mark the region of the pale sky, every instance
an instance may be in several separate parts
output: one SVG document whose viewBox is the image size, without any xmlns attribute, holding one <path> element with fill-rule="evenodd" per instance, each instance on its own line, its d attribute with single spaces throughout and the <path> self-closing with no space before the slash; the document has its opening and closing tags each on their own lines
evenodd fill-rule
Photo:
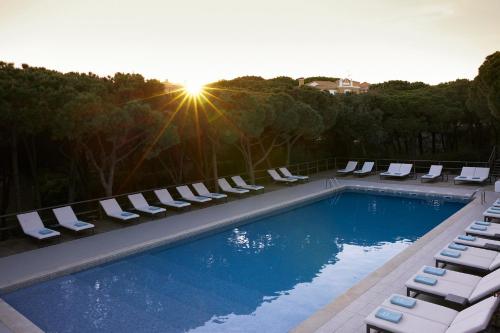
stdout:
<svg viewBox="0 0 500 333">
<path fill-rule="evenodd" d="M 246 75 L 258 75 L 267 78 L 283 75 L 295 78 L 303 76 L 339 76 L 372 83 L 395 79 L 436 83 L 463 78 L 473 78 L 485 57 L 500 48 L 500 0 L 360 0 L 356 1 L 320 0 L 181 0 L 177 1 L 165 0 L 0 0 L 0 60 L 19 64 L 24 63 L 64 71 L 90 71 L 102 75 L 111 75 L 117 71 L 140 73 L 149 78 L 166 79 L 175 82 L 206 82 Z"/>
</svg>

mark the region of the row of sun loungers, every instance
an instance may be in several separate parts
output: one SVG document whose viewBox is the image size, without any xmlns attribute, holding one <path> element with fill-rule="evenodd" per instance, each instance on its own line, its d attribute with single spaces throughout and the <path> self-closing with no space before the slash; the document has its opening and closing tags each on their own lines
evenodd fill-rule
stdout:
<svg viewBox="0 0 500 333">
<path fill-rule="evenodd" d="M 193 203 L 205 203 L 215 200 L 227 199 L 227 194 L 210 192 L 204 184 L 200 182 L 191 185 L 198 195 L 195 195 L 188 186 L 180 186 L 176 188 L 180 196 L 184 200 L 174 200 L 167 189 L 162 189 L 154 190 L 154 193 L 160 205 L 180 209 L 188 207 Z M 140 217 L 139 213 L 143 213 L 150 216 L 155 216 L 161 214 L 166 214 L 166 208 L 150 205 L 142 193 L 128 195 L 129 200 L 132 205 L 135 212 L 131 212 L 123 210 L 115 198 L 102 200 L 99 203 L 104 213 L 111 218 L 123 221 L 128 221 L 136 219 Z M 37 211 L 17 215 L 18 220 L 24 233 L 39 240 L 43 240 L 60 236 L 60 232 L 45 227 Z M 94 224 L 78 220 L 71 206 L 64 207 L 53 209 L 53 213 L 56 218 L 57 222 L 60 226 L 72 231 L 77 232 L 94 229 Z M 224 178 L 218 179 L 218 183 L 222 191 L 236 195 L 242 195 L 254 191 L 259 191 L 264 190 L 264 186 L 247 184 L 240 175 L 231 177 L 236 186 L 234 187 Z"/>
<path fill-rule="evenodd" d="M 463 167 L 460 175 L 454 178 L 454 183 L 459 182 L 465 182 L 482 183 L 489 179 L 489 168 L 477 167 Z M 412 172 L 413 164 L 390 163 L 388 170 L 379 174 L 380 178 L 384 177 L 403 178 L 408 177 Z M 337 175 L 346 175 L 350 174 L 357 175 L 367 175 L 372 173 L 374 162 L 364 162 L 363 166 L 360 170 L 356 170 L 358 162 L 356 161 L 348 161 L 346 168 L 337 170 Z M 443 165 L 431 165 L 428 173 L 421 176 L 421 181 L 427 180 L 430 181 L 435 180 L 439 178 L 444 179 L 443 170 Z"/>
<path fill-rule="evenodd" d="M 367 332 L 371 331 L 408 333 L 412 332 L 441 333 L 456 333 L 461 332 L 472 333 L 486 330 L 500 302 L 498 295 L 500 291 L 500 224 L 482 221 L 473 221 L 465 230 L 465 235 L 458 235 L 452 243 L 448 244 L 434 256 L 436 267 L 424 266 L 418 271 L 405 283 L 407 296 L 393 294 L 365 318 Z M 463 311 L 457 311 L 450 308 L 415 298 L 421 293 L 442 300 L 447 304 L 460 307 Z M 481 276 L 446 269 L 447 264 L 473 271 L 478 272 Z M 500 207 L 500 198 L 491 207 Z"/>
</svg>

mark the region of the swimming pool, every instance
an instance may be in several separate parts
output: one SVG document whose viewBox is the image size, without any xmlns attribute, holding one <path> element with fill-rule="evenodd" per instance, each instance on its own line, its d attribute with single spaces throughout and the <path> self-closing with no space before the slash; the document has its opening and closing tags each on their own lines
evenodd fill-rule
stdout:
<svg viewBox="0 0 500 333">
<path fill-rule="evenodd" d="M 3 299 L 45 331 L 52 332 L 183 332 L 283 332 L 292 328 L 345 291 L 462 207 L 464 203 L 437 198 L 403 197 L 351 191 L 344 191 L 325 199 L 259 219 L 247 224 L 175 246 L 157 248 L 83 271 L 44 282 L 3 295 Z"/>
</svg>

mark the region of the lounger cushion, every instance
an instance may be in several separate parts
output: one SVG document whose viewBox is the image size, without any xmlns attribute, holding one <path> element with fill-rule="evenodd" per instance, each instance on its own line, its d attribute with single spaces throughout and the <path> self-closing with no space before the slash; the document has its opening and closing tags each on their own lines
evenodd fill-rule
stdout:
<svg viewBox="0 0 500 333">
<path fill-rule="evenodd" d="M 57 236 L 61 235 L 60 234 L 58 231 L 52 230 L 52 232 L 47 234 L 41 234 L 37 231 L 40 231 L 36 229 L 34 230 L 28 230 L 24 233 L 40 240 Z"/>
<path fill-rule="evenodd" d="M 461 252 L 452 250 L 447 250 L 461 254 L 460 257 L 456 258 L 441 255 L 442 250 L 433 257 L 437 260 L 450 263 L 454 263 L 468 266 L 474 268 L 485 270 L 490 270 L 490 267 L 493 263 L 497 255 L 496 251 L 474 248 L 469 248 L 468 251 Z M 500 261 L 498 264 L 500 265 Z"/>
<path fill-rule="evenodd" d="M 466 278 L 462 281 L 456 276 L 447 279 L 444 277 L 435 277 L 439 282 L 434 285 L 431 285 L 415 282 L 414 279 L 415 276 L 408 280 L 405 284 L 406 287 L 411 289 L 420 291 L 436 295 L 441 297 L 445 297 L 449 294 L 456 295 L 468 299 L 472 292 L 474 288 L 480 279 L 478 276 L 476 280 L 473 284 Z M 468 275 L 470 274 L 458 273 L 464 275 Z M 429 277 L 432 275 L 428 275 Z"/>
<path fill-rule="evenodd" d="M 458 313 L 446 333 L 474 333 L 486 329 L 497 307 L 500 300 L 500 297 L 490 297 Z"/>
<path fill-rule="evenodd" d="M 500 254 L 498 254 L 489 267 L 490 270 L 495 270 L 500 267 Z"/>
</svg>

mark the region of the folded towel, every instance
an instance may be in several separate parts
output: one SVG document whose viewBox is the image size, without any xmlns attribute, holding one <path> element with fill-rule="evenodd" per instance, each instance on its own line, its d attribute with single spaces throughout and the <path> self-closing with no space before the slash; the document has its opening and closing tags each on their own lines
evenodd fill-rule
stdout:
<svg viewBox="0 0 500 333">
<path fill-rule="evenodd" d="M 472 177 L 472 179 L 480 179 L 480 177 Z"/>
<path fill-rule="evenodd" d="M 415 282 L 424 284 L 428 285 L 433 286 L 437 284 L 437 279 L 434 278 L 421 275 L 417 275 L 414 279 Z"/>
<path fill-rule="evenodd" d="M 468 178 L 465 176 L 459 176 L 456 178 Z"/>
<path fill-rule="evenodd" d="M 482 221 L 475 221 L 474 224 L 484 226 L 489 226 L 491 223 L 490 222 Z"/>
<path fill-rule="evenodd" d="M 424 175 L 427 177 L 432 177 L 435 175 L 429 174 Z"/>
<path fill-rule="evenodd" d="M 475 241 L 476 239 L 477 238 L 473 236 L 463 235 L 459 235 L 458 238 L 459 239 L 467 241 Z"/>
<path fill-rule="evenodd" d="M 402 313 L 389 310 L 383 308 L 379 308 L 377 312 L 375 313 L 375 317 L 380 319 L 389 321 L 398 324 L 401 319 L 403 315 Z"/>
<path fill-rule="evenodd" d="M 467 246 L 466 246 L 459 244 L 454 243 L 450 243 L 447 247 L 454 250 L 463 251 L 467 250 Z"/>
<path fill-rule="evenodd" d="M 179 205 L 186 204 L 186 202 L 180 201 L 173 201 L 172 203 Z"/>
<path fill-rule="evenodd" d="M 73 225 L 76 227 L 80 227 L 87 226 L 88 224 L 88 223 L 80 221 L 78 221 Z"/>
<path fill-rule="evenodd" d="M 395 305 L 397 305 L 408 308 L 412 308 L 415 306 L 416 302 L 416 300 L 412 298 L 405 297 L 394 295 L 396 296 L 391 297 L 390 302 Z"/>
<path fill-rule="evenodd" d="M 160 210 L 163 208 L 153 206 L 149 206 L 149 210 L 154 211 Z"/>
<path fill-rule="evenodd" d="M 428 266 L 426 266 L 423 271 L 425 273 L 438 276 L 442 276 L 446 273 L 446 269 L 439 268 Z"/>
<path fill-rule="evenodd" d="M 493 206 L 488 208 L 491 210 L 499 210 L 500 212 L 500 207 L 497 207 Z"/>
<path fill-rule="evenodd" d="M 124 217 L 135 215 L 133 213 L 127 212 L 123 212 L 122 211 L 121 216 L 125 216 Z"/>
<path fill-rule="evenodd" d="M 495 211 L 493 210 L 489 209 L 488 208 L 487 213 L 492 214 L 500 214 L 500 212 L 499 211 Z"/>
<path fill-rule="evenodd" d="M 461 253 L 457 251 L 451 250 L 450 250 L 444 249 L 446 250 L 442 250 L 440 254 L 444 256 L 453 257 L 451 258 L 456 258 L 460 257 Z"/>
<path fill-rule="evenodd" d="M 44 229 L 39 230 L 38 233 L 42 235 L 46 235 L 52 233 L 53 231 L 49 229 L 44 228 Z"/>
<path fill-rule="evenodd" d="M 470 226 L 470 229 L 481 231 L 486 231 L 487 229 L 487 227 L 485 226 L 474 225 Z"/>
</svg>

